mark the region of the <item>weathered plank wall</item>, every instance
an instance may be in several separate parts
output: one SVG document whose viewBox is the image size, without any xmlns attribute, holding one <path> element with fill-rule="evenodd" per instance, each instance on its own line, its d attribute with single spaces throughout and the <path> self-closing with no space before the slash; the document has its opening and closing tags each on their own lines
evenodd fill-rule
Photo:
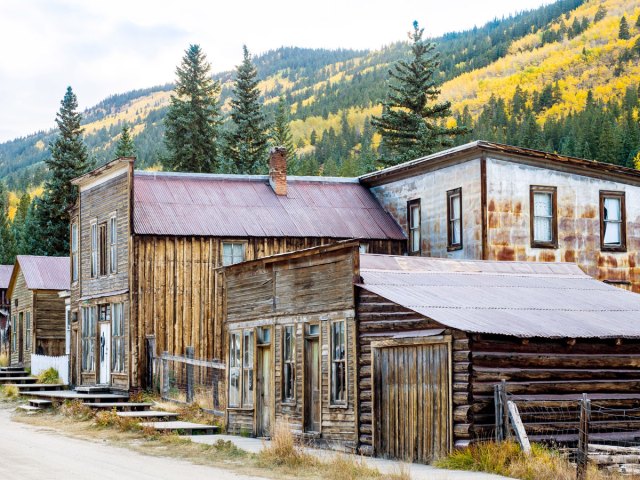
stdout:
<svg viewBox="0 0 640 480">
<path fill-rule="evenodd" d="M 35 338 L 34 353 L 39 352 L 44 355 L 53 356 L 63 355 L 65 352 L 65 335 L 66 331 L 65 318 L 65 299 L 58 297 L 58 291 L 39 290 L 34 292 L 34 309 L 32 314 L 34 327 Z"/>
<path fill-rule="evenodd" d="M 32 325 L 33 321 L 34 300 L 33 291 L 27 288 L 26 282 L 21 269 L 17 275 L 16 282 L 12 294 L 11 302 L 12 306 L 11 313 L 11 319 L 15 318 L 17 327 L 18 342 L 20 342 L 20 331 L 22 328 L 22 340 L 23 362 L 25 366 L 29 366 L 31 350 L 26 350 L 26 334 L 24 328 L 24 322 L 25 314 L 28 310 L 32 315 Z M 11 364 L 15 365 L 19 363 L 19 353 L 18 349 L 12 349 L 11 354 Z M 20 325 L 20 313 L 22 313 L 22 321 L 23 325 Z M 14 328 L 12 324 L 12 337 Z"/>
</svg>

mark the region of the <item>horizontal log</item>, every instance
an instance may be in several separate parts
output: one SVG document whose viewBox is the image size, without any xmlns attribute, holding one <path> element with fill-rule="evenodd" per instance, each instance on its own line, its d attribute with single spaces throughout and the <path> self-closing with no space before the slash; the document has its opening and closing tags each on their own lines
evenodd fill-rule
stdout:
<svg viewBox="0 0 640 480">
<path fill-rule="evenodd" d="M 596 380 L 592 381 L 536 382 L 509 382 L 506 387 L 509 394 L 553 394 L 576 393 L 623 393 L 640 390 L 640 380 Z M 472 388 L 473 394 L 487 394 L 494 391 L 494 383 L 486 383 L 472 382 Z"/>
<path fill-rule="evenodd" d="M 605 454 L 596 454 L 590 452 L 588 456 L 589 460 L 599 465 L 624 464 L 633 464 L 637 465 L 640 464 L 640 454 L 625 454 L 627 455 L 619 454 L 615 455 Z"/>
<path fill-rule="evenodd" d="M 470 438 L 471 436 L 471 424 L 454 423 L 454 436 L 457 438 Z"/>
<path fill-rule="evenodd" d="M 614 354 L 634 354 L 640 350 L 640 342 L 630 339 L 626 339 L 618 345 L 616 345 L 616 339 L 597 340 L 592 338 L 588 339 L 576 339 L 575 344 L 568 344 L 566 339 L 530 339 L 525 343 L 506 337 L 495 337 L 489 338 L 482 336 L 478 339 L 474 339 L 473 346 L 474 351 L 491 352 L 506 352 L 531 353 L 552 355 L 561 354 L 591 354 L 595 353 Z"/>
<path fill-rule="evenodd" d="M 372 445 L 372 436 L 370 435 L 360 435 L 360 437 L 359 438 L 361 443 L 365 445 Z"/>
<path fill-rule="evenodd" d="M 595 369 L 590 367 L 583 369 L 519 368 L 502 368 L 474 367 L 472 371 L 474 380 L 481 382 L 493 382 L 498 383 L 504 380 L 509 382 L 514 381 L 533 381 L 552 380 L 556 381 L 579 380 L 633 379 L 640 379 L 640 370 L 628 369 Z"/>
<path fill-rule="evenodd" d="M 607 354 L 603 353 L 597 354 L 549 354 L 502 352 L 492 352 L 478 351 L 474 349 L 472 356 L 472 362 L 475 367 L 510 368 L 580 368 L 609 369 L 617 368 L 626 369 L 640 368 L 640 354 Z"/>
<path fill-rule="evenodd" d="M 470 405 L 457 406 L 453 411 L 453 416 L 454 422 L 466 423 L 469 422 L 470 413 L 471 407 Z"/>
<path fill-rule="evenodd" d="M 465 337 L 466 338 L 454 339 L 453 344 L 453 350 L 455 351 L 466 350 L 470 350 L 469 345 L 469 339 Z"/>
<path fill-rule="evenodd" d="M 470 358 L 470 351 L 466 350 L 461 350 L 463 351 L 457 351 L 453 352 L 453 361 L 456 362 L 468 362 Z"/>
<path fill-rule="evenodd" d="M 461 372 L 468 373 L 470 368 L 470 362 L 466 361 L 464 362 L 454 362 L 453 364 L 453 368 L 454 372 Z"/>
<path fill-rule="evenodd" d="M 469 394 L 466 392 L 454 392 L 453 395 L 453 404 L 456 406 L 465 405 L 469 404 Z"/>
<path fill-rule="evenodd" d="M 466 382 L 455 382 L 454 380 L 453 387 L 453 391 L 456 392 L 467 392 L 470 385 Z"/>
<path fill-rule="evenodd" d="M 372 434 L 372 426 L 369 422 L 369 424 L 364 424 L 364 423 L 359 426 L 360 433 L 365 434 Z"/>
</svg>

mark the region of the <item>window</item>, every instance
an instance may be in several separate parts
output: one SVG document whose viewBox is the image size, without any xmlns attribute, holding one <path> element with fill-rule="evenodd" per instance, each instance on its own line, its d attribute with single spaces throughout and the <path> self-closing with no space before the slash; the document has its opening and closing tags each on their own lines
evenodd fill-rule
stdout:
<svg viewBox="0 0 640 480">
<path fill-rule="evenodd" d="M 626 251 L 626 225 L 625 196 L 624 192 L 616 192 L 602 191 L 600 194 L 600 216 L 601 250 L 606 251 Z"/>
<path fill-rule="evenodd" d="M 71 229 L 71 255 L 72 277 L 72 282 L 76 282 L 78 279 L 78 271 L 79 273 L 78 264 L 78 227 L 77 223 L 73 223 Z"/>
<path fill-rule="evenodd" d="M 95 352 L 96 330 L 96 322 L 97 316 L 96 307 L 82 307 L 82 371 L 91 372 L 95 370 Z"/>
<path fill-rule="evenodd" d="M 535 248 L 557 248 L 557 192 L 556 187 L 538 186 L 530 186 L 530 224 L 531 246 Z"/>
<path fill-rule="evenodd" d="M 346 349 L 345 326 L 345 321 L 338 321 L 331 324 L 331 403 L 334 405 L 346 405 Z"/>
<path fill-rule="evenodd" d="M 17 337 L 18 339 L 17 330 L 17 319 L 15 315 L 13 317 L 12 315 L 11 336 L 11 348 L 12 352 L 18 351 L 17 350 Z"/>
<path fill-rule="evenodd" d="M 240 333 L 234 333 L 230 335 L 229 354 L 229 407 L 235 407 L 239 406 L 240 400 L 240 390 L 241 356 Z"/>
<path fill-rule="evenodd" d="M 107 223 L 103 223 L 99 225 L 99 275 L 103 276 L 107 274 Z"/>
<path fill-rule="evenodd" d="M 295 326 L 285 326 L 283 330 L 283 384 L 282 399 L 286 402 L 291 402 L 295 401 Z"/>
<path fill-rule="evenodd" d="M 447 228 L 447 233 L 448 251 L 450 251 L 462 249 L 462 216 L 461 187 L 447 192 L 447 217 L 448 221 Z"/>
<path fill-rule="evenodd" d="M 223 253 L 222 262 L 223 266 L 233 265 L 244 261 L 245 251 L 245 242 L 223 242 Z"/>
<path fill-rule="evenodd" d="M 369 244 L 367 243 L 360 243 L 359 246 L 359 253 L 361 254 L 365 254 L 369 253 Z"/>
<path fill-rule="evenodd" d="M 264 346 L 269 345 L 270 345 L 271 341 L 271 328 L 269 327 L 259 327 L 258 330 L 258 345 Z"/>
<path fill-rule="evenodd" d="M 407 218 L 409 233 L 409 253 L 419 255 L 421 252 L 421 212 L 420 199 L 408 201 L 407 208 L 408 213 Z"/>
<path fill-rule="evenodd" d="M 97 277 L 98 273 L 98 238 L 97 223 L 92 223 L 90 229 L 91 227 L 91 278 Z"/>
<path fill-rule="evenodd" d="M 109 227 L 110 250 L 109 273 L 113 274 L 117 273 L 117 218 L 114 216 L 110 218 Z"/>
<path fill-rule="evenodd" d="M 32 347 L 32 330 L 31 317 L 31 313 L 32 312 L 28 311 L 25 314 L 25 350 L 30 351 Z"/>
<path fill-rule="evenodd" d="M 110 322 L 111 320 L 111 309 L 109 304 L 102 304 L 98 305 L 98 321 L 101 322 Z"/>
<path fill-rule="evenodd" d="M 251 330 L 246 330 L 243 334 L 243 399 L 242 403 L 244 407 L 249 407 L 253 405 L 254 375 L 253 365 L 254 349 L 254 332 Z"/>
<path fill-rule="evenodd" d="M 124 322 L 124 303 L 116 303 L 111 305 L 112 312 L 111 316 L 112 326 L 111 367 L 113 373 L 122 373 L 126 370 L 124 368 L 125 362 L 125 340 L 124 333 L 125 329 Z"/>
</svg>

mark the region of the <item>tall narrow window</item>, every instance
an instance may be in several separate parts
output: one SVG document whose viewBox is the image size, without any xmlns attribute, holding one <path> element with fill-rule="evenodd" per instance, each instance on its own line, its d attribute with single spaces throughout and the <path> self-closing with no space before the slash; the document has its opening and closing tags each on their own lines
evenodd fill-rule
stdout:
<svg viewBox="0 0 640 480">
<path fill-rule="evenodd" d="M 346 404 L 346 352 L 345 321 L 339 321 L 331 324 L 331 403 L 334 405 L 342 405 Z"/>
<path fill-rule="evenodd" d="M 79 268 L 78 267 L 78 227 L 77 223 L 73 223 L 71 227 L 71 255 L 72 277 L 72 282 L 76 282 L 78 279 Z"/>
<path fill-rule="evenodd" d="M 245 242 L 223 242 L 222 247 L 222 262 L 223 266 L 233 265 L 244 261 L 245 253 Z"/>
<path fill-rule="evenodd" d="M 112 326 L 111 367 L 113 373 L 120 373 L 124 372 L 125 358 L 124 313 L 123 303 L 116 303 L 111 305 L 112 311 L 111 318 Z"/>
<path fill-rule="evenodd" d="M 447 213 L 448 225 L 447 229 L 448 239 L 448 250 L 450 251 L 462 249 L 463 245 L 462 232 L 462 198 L 461 187 L 447 192 Z"/>
<path fill-rule="evenodd" d="M 626 251 L 626 225 L 625 196 L 624 192 L 618 192 L 602 191 L 600 194 L 600 219 L 601 241 L 601 250 L 606 251 Z"/>
<path fill-rule="evenodd" d="M 98 273 L 98 236 L 97 223 L 92 223 L 90 229 L 91 227 L 91 278 L 97 277 Z"/>
<path fill-rule="evenodd" d="M 531 246 L 535 248 L 557 248 L 558 245 L 557 240 L 557 192 L 556 187 L 540 186 L 530 186 L 530 223 Z"/>
<path fill-rule="evenodd" d="M 254 334 L 253 330 L 246 330 L 243 334 L 243 400 L 242 402 L 243 406 L 249 407 L 253 405 L 254 375 L 253 363 L 254 351 Z"/>
<path fill-rule="evenodd" d="M 97 316 L 96 307 L 82 307 L 82 371 L 91 372 L 95 371 L 95 353 L 96 331 L 96 326 Z"/>
<path fill-rule="evenodd" d="M 240 334 L 236 333 L 230 334 L 229 349 L 229 407 L 237 407 L 240 403 L 240 388 L 241 366 L 241 355 Z"/>
<path fill-rule="evenodd" d="M 409 233 L 409 254 L 419 255 L 421 252 L 421 206 L 419 198 L 408 202 L 407 207 L 407 221 Z"/>
<path fill-rule="evenodd" d="M 286 402 L 291 402 L 295 401 L 295 326 L 285 326 L 283 330 L 283 366 L 282 379 L 283 383 L 282 392 L 282 399 Z"/>
<path fill-rule="evenodd" d="M 103 276 L 107 274 L 107 223 L 103 223 L 99 225 L 99 275 Z"/>
<path fill-rule="evenodd" d="M 18 332 L 17 319 L 16 315 L 12 315 L 11 334 L 11 348 L 12 352 L 18 351 L 17 350 L 17 344 Z"/>
<path fill-rule="evenodd" d="M 110 218 L 109 227 L 110 254 L 109 269 L 109 273 L 113 274 L 117 273 L 117 218 L 114 216 Z"/>
<path fill-rule="evenodd" d="M 25 314 L 25 350 L 31 351 L 32 347 L 32 331 L 31 316 L 31 312 L 27 311 Z"/>
</svg>

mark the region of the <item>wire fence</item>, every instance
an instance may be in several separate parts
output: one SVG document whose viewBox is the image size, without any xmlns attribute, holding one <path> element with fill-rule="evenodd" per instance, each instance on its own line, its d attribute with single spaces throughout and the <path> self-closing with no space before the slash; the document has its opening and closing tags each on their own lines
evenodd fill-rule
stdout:
<svg viewBox="0 0 640 480">
<path fill-rule="evenodd" d="M 192 404 L 196 403 L 207 412 L 222 416 L 225 408 L 225 393 L 224 389 L 225 371 L 225 365 L 219 362 L 201 360 L 193 358 L 192 349 L 188 347 L 186 356 L 171 355 L 165 351 L 160 357 L 161 371 L 156 380 L 159 384 L 159 389 L 162 399 L 177 403 L 186 404 Z"/>
</svg>

